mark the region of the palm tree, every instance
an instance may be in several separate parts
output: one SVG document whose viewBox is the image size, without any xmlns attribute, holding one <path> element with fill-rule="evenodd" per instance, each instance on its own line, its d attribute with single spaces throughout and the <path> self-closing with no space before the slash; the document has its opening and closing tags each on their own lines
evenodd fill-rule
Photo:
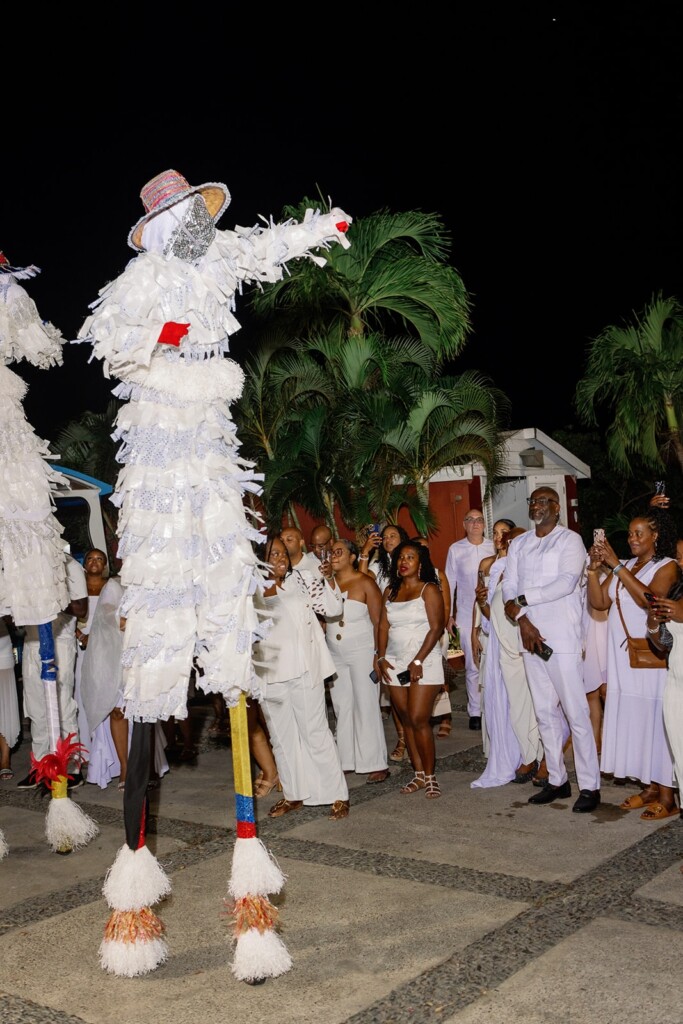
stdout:
<svg viewBox="0 0 683 1024">
<path fill-rule="evenodd" d="M 288 264 L 288 274 L 280 281 L 252 294 L 251 306 L 261 317 L 277 314 L 283 327 L 293 336 L 324 332 L 342 339 L 380 330 L 384 333 L 409 332 L 416 335 L 441 361 L 456 356 L 463 348 L 470 326 L 470 302 L 463 282 L 457 271 L 446 263 L 451 249 L 450 237 L 438 214 L 415 211 L 394 214 L 380 211 L 354 222 L 350 230 L 351 248 L 333 247 L 324 254 L 328 265 L 323 272 L 308 259 Z M 301 220 L 307 207 L 320 205 L 305 199 L 299 208 L 286 208 L 285 214 Z"/>
<path fill-rule="evenodd" d="M 577 385 L 575 401 L 578 415 L 585 424 L 598 425 L 597 410 L 603 406 L 614 418 L 606 434 L 609 458 L 620 471 L 630 474 L 632 457 L 639 457 L 646 466 L 660 471 L 673 453 L 683 472 L 683 445 L 680 429 L 683 398 L 683 309 L 675 297 L 664 299 L 660 294 L 629 324 L 608 327 L 591 343 L 585 375 Z"/>
<path fill-rule="evenodd" d="M 381 211 L 352 224 L 350 250 L 336 246 L 327 251 L 324 272 L 310 260 L 295 261 L 284 279 L 252 295 L 251 308 L 263 324 L 272 325 L 262 346 L 252 345 L 244 394 L 235 411 L 244 450 L 265 472 L 264 494 L 268 520 L 277 523 L 296 502 L 331 525 L 335 503 L 346 521 L 358 528 L 369 521 L 394 520 L 400 507 L 407 506 L 418 530 L 426 533 L 434 526 L 427 504 L 427 480 L 444 466 L 477 458 L 495 475 L 498 453 L 498 433 L 508 400 L 476 374 L 440 381 L 439 368 L 463 349 L 469 329 L 469 298 L 458 272 L 447 264 L 451 241 L 439 216 L 418 211 L 396 214 Z M 301 220 L 306 207 L 317 205 L 306 199 L 301 206 L 284 212 Z"/>
</svg>

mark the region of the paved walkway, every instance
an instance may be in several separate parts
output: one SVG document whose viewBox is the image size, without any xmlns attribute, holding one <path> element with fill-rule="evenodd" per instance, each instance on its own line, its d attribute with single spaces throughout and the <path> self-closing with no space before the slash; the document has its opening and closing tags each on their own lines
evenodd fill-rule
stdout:
<svg viewBox="0 0 683 1024">
<path fill-rule="evenodd" d="M 13 783 L 0 783 L 0 822 L 11 852 L 0 864 L 0 1020 L 5 1024 L 220 1024 L 227 1022 L 354 1024 L 679 1024 L 683 1019 L 679 981 L 683 947 L 683 822 L 677 818 L 650 824 L 617 806 L 634 788 L 605 783 L 602 806 L 589 815 L 571 814 L 572 799 L 541 807 L 527 805 L 530 785 L 474 791 L 469 785 L 484 767 L 479 736 L 469 731 L 460 689 L 453 694 L 454 726 L 450 738 L 436 741 L 442 800 L 399 795 L 398 786 L 409 777 L 408 767 L 396 769 L 385 783 L 368 786 L 362 777 L 350 776 L 352 810 L 346 821 L 327 821 L 327 808 L 309 808 L 276 820 L 265 816 L 277 793 L 259 803 L 259 834 L 288 877 L 279 898 L 283 939 L 294 961 L 290 973 L 254 988 L 233 979 L 230 931 L 223 904 L 231 869 L 234 816 L 230 749 L 207 738 L 208 707 L 194 706 L 192 716 L 201 735 L 197 764 L 174 766 L 152 797 L 150 844 L 172 878 L 173 894 L 157 908 L 166 925 L 170 954 L 167 963 L 141 979 L 120 979 L 102 972 L 96 955 L 109 910 L 101 894 L 103 877 L 123 841 L 122 796 L 115 788 L 82 787 L 73 796 L 101 826 L 91 845 L 65 858 L 50 853 L 44 837 L 46 798 L 36 791 L 20 792 Z M 29 743 L 25 740 L 13 759 L 17 782 L 28 771 Z M 393 726 L 386 724 L 388 743 L 393 747 Z"/>
</svg>

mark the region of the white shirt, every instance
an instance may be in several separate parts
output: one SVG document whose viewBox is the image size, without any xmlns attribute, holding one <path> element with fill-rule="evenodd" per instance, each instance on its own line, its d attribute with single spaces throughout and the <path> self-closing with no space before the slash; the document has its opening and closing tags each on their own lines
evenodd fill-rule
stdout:
<svg viewBox="0 0 683 1024">
<path fill-rule="evenodd" d="M 445 573 L 450 585 L 451 593 L 456 599 L 456 625 L 470 630 L 472 626 L 473 611 L 478 569 L 483 558 L 495 554 L 495 548 L 492 541 L 485 539 L 478 545 L 471 543 L 467 537 L 449 546 L 446 562 Z"/>
<path fill-rule="evenodd" d="M 295 568 L 272 597 L 265 597 L 257 593 L 255 600 L 260 608 L 265 608 L 265 617 L 272 621 L 266 637 L 254 645 L 254 667 L 257 674 L 265 684 L 280 682 L 299 677 L 308 671 L 314 684 L 321 684 L 325 678 L 334 674 L 336 669 L 325 640 L 325 636 L 316 615 L 331 616 L 340 615 L 343 611 L 343 599 L 338 585 L 333 591 L 321 574 L 316 578 L 306 571 L 302 572 Z"/>
<path fill-rule="evenodd" d="M 558 524 L 545 537 L 539 537 L 533 529 L 515 538 L 509 546 L 503 581 L 503 601 L 514 600 L 520 595 L 525 595 L 529 620 L 536 626 L 551 648 L 560 652 L 582 651 L 582 603 L 581 580 L 586 558 L 586 549 L 579 534 Z"/>
</svg>

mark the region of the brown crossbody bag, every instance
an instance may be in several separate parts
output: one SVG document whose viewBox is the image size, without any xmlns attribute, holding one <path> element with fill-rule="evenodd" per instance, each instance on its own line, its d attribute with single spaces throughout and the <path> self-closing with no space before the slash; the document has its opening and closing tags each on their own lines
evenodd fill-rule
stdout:
<svg viewBox="0 0 683 1024">
<path fill-rule="evenodd" d="M 667 653 L 659 653 L 646 637 L 639 638 L 633 637 L 629 634 L 621 608 L 619 596 L 620 581 L 617 581 L 616 592 L 616 603 L 626 637 L 624 642 L 627 645 L 630 667 L 642 669 L 646 668 L 667 669 Z"/>
</svg>

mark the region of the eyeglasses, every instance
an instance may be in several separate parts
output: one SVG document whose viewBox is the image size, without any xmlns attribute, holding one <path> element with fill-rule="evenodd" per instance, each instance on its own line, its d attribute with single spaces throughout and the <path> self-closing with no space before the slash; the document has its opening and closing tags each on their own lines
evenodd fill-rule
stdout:
<svg viewBox="0 0 683 1024">
<path fill-rule="evenodd" d="M 339 557 L 343 555 L 346 549 L 342 547 L 338 548 L 335 548 L 330 551 L 331 556 Z"/>
<path fill-rule="evenodd" d="M 558 504 L 558 502 L 554 499 L 547 498 L 543 497 L 540 498 L 536 497 L 526 498 L 528 506 L 534 505 L 538 505 L 542 507 L 546 507 L 550 504 Z"/>
<path fill-rule="evenodd" d="M 483 518 L 479 518 L 465 517 L 464 522 L 467 523 L 484 524 L 485 520 Z"/>
</svg>

